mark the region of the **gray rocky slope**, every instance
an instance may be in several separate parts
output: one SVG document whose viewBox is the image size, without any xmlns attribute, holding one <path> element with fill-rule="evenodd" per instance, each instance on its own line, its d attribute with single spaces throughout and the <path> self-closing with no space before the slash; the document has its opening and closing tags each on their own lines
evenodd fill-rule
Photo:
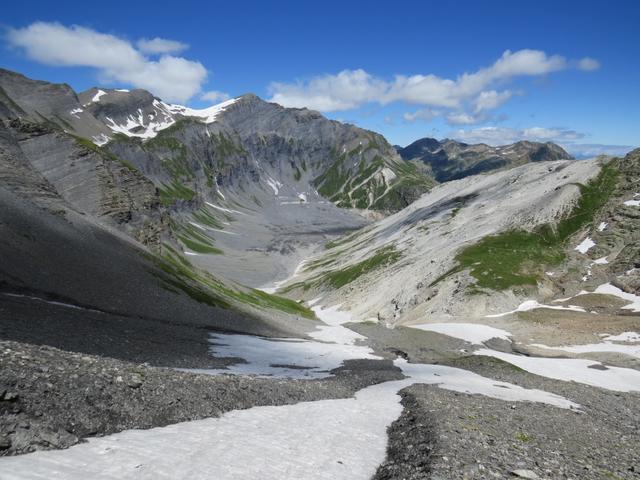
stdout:
<svg viewBox="0 0 640 480">
<path fill-rule="evenodd" d="M 425 164 L 438 182 L 454 180 L 488 171 L 511 168 L 532 162 L 561 160 L 572 158 L 566 151 L 556 144 L 549 142 L 544 143 L 525 141 L 520 141 L 512 144 L 495 147 L 484 144 L 468 144 L 449 139 L 441 141 L 431 138 L 422 138 L 405 147 L 395 147 L 404 160 Z"/>
<path fill-rule="evenodd" d="M 515 309 L 526 300 L 534 299 L 544 302 L 594 289 L 608 281 L 630 294 L 639 292 L 638 210 L 637 206 L 640 153 L 636 150 L 622 159 L 563 160 L 551 162 L 537 162 L 510 169 L 443 183 L 405 209 L 329 244 L 327 249 L 310 258 L 282 290 L 308 300 L 322 296 L 325 304 L 340 304 L 357 319 L 379 321 L 391 325 L 457 318 L 474 319 Z M 587 252 L 576 248 L 587 239 L 594 244 Z"/>
</svg>

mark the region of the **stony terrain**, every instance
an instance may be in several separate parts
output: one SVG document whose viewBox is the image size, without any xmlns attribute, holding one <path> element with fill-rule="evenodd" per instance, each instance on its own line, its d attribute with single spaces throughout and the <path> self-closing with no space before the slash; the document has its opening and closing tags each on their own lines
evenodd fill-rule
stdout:
<svg viewBox="0 0 640 480">
<path fill-rule="evenodd" d="M 120 361 L 101 356 L 73 353 L 49 347 L 16 342 L 2 341 L 0 345 L 0 455 L 15 455 L 35 450 L 70 447 L 87 437 L 99 436 L 134 428 L 149 428 L 208 417 L 216 417 L 227 411 L 248 408 L 259 405 L 280 405 L 327 398 L 344 398 L 369 385 L 402 377 L 402 373 L 388 361 L 357 360 L 348 362 L 331 377 L 319 380 L 284 380 L 235 376 L 211 376 L 179 372 L 171 369 Z"/>
<path fill-rule="evenodd" d="M 507 365 L 476 357 L 453 363 L 480 373 L 526 386 L 542 388 L 580 400 L 585 407 L 583 413 L 548 408 L 535 404 L 518 404 L 444 391 L 433 386 L 415 385 L 403 391 L 404 414 L 391 426 L 387 461 L 379 469 L 376 478 L 488 479 L 495 478 L 584 479 L 620 478 L 629 479 L 640 477 L 640 457 L 637 447 L 640 441 L 637 422 L 639 395 L 618 394 L 575 384 L 547 380 L 520 372 Z"/>
<path fill-rule="evenodd" d="M 390 324 L 422 320 L 427 312 L 432 319 L 451 315 L 469 317 L 508 310 L 513 303 L 518 304 L 517 297 L 510 291 L 493 295 L 467 295 L 466 287 L 474 282 L 465 272 L 451 276 L 445 275 L 456 266 L 455 254 L 464 246 L 471 244 L 489 235 L 515 227 L 532 228 L 538 224 L 553 221 L 567 211 L 580 194 L 575 182 L 585 182 L 597 175 L 600 168 L 596 160 L 578 162 L 564 161 L 531 164 L 504 171 L 441 184 L 409 207 L 378 222 L 373 226 L 336 241 L 334 246 L 308 261 L 308 267 L 289 282 L 290 287 L 310 299 L 323 295 L 327 302 L 347 303 L 358 318 L 372 318 Z M 355 270 L 376 255 L 382 256 L 373 268 L 364 268 L 361 274 L 337 282 L 329 280 Z"/>
<path fill-rule="evenodd" d="M 486 315 L 509 311 L 528 299 L 536 299 L 544 303 L 576 294 L 584 289 L 591 291 L 608 280 L 630 293 L 638 292 L 638 239 L 640 211 L 637 206 L 624 204 L 636 198 L 640 152 L 636 151 L 608 166 L 603 159 L 533 163 L 505 171 L 473 177 L 441 184 L 409 207 L 351 235 L 347 235 L 329 244 L 327 249 L 308 260 L 303 269 L 280 290 L 307 299 L 323 296 L 323 302 L 347 305 L 354 317 L 396 325 L 424 322 L 426 313 L 433 322 L 455 317 L 480 320 Z M 618 172 L 597 210 L 574 215 L 571 209 L 584 208 L 577 183 L 597 185 L 603 172 Z M 531 247 L 521 239 L 544 228 L 556 229 L 555 224 L 566 225 L 566 238 L 547 243 L 550 247 Z M 515 253 L 514 258 L 505 260 L 499 254 L 485 255 L 493 246 L 482 243 L 493 235 L 501 242 L 492 252 L 508 249 Z M 587 238 L 593 239 L 595 246 L 584 254 L 575 248 Z M 459 255 L 476 245 L 473 261 Z M 513 267 L 501 267 L 502 262 L 515 262 L 519 251 L 526 261 L 518 260 Z M 502 282 L 499 275 L 512 275 Z M 502 234 L 521 231 L 512 237 Z M 599 192 L 601 187 L 592 186 L 592 191 Z M 484 274 L 475 265 L 486 267 Z M 519 267 L 523 273 L 513 275 Z"/>
</svg>

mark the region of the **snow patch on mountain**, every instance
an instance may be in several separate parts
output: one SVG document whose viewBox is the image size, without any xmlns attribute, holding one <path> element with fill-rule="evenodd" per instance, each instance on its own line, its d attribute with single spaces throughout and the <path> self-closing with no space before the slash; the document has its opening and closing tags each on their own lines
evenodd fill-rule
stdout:
<svg viewBox="0 0 640 480">
<path fill-rule="evenodd" d="M 506 312 L 495 314 L 486 315 L 487 318 L 496 318 L 520 312 L 524 312 L 536 309 L 547 309 L 560 310 L 582 312 L 586 312 L 584 308 L 578 306 L 570 305 L 566 307 L 564 306 L 556 306 L 540 304 L 540 303 L 534 300 L 527 300 L 519 305 L 516 309 Z"/>
<path fill-rule="evenodd" d="M 583 254 L 586 254 L 588 250 L 595 246 L 596 245 L 594 241 L 589 237 L 587 237 L 577 246 L 573 249 Z"/>
<path fill-rule="evenodd" d="M 634 369 L 609 366 L 605 366 L 598 362 L 589 360 L 534 357 L 501 352 L 486 348 L 477 350 L 473 354 L 491 356 L 512 364 L 531 373 L 545 377 L 565 381 L 573 381 L 610 390 L 624 392 L 640 391 L 640 371 Z"/>
<path fill-rule="evenodd" d="M 259 478 L 267 480 L 279 480 L 284 478 L 365 480 L 372 477 L 385 458 L 387 445 L 387 429 L 402 412 L 398 391 L 414 383 L 423 383 L 466 394 L 480 394 L 511 402 L 537 402 L 564 409 L 580 409 L 579 405 L 555 394 L 498 381 L 463 370 L 447 366 L 411 364 L 398 359 L 395 363 L 410 378 L 374 385 L 361 390 L 352 398 L 299 403 L 294 405 L 255 407 L 226 413 L 220 417 L 181 423 L 147 430 L 130 430 L 100 438 L 91 438 L 86 442 L 65 450 L 37 452 L 3 459 L 3 476 L 6 480 L 49 478 L 54 471 L 57 478 L 68 480 L 131 478 L 155 480 L 161 478 L 214 478 L 219 480 L 243 478 Z"/>
<path fill-rule="evenodd" d="M 439 333 L 452 337 L 460 339 L 473 344 L 481 344 L 494 338 L 497 338 L 509 341 L 512 334 L 507 331 L 486 325 L 470 323 L 434 323 L 430 324 L 408 325 L 412 328 Z"/>
</svg>

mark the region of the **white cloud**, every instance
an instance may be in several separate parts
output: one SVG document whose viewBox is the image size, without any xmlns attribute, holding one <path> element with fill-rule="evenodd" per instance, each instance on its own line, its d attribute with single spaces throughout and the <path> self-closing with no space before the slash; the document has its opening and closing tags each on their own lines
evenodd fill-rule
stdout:
<svg viewBox="0 0 640 480">
<path fill-rule="evenodd" d="M 455 139 L 468 143 L 484 143 L 495 146 L 512 143 L 523 140 L 546 142 L 550 141 L 563 143 L 564 142 L 573 142 L 584 137 L 585 135 L 570 129 L 554 128 L 533 127 L 524 129 L 517 129 L 513 128 L 489 126 L 466 130 L 459 130 L 452 132 L 449 136 Z"/>
<path fill-rule="evenodd" d="M 421 109 L 414 112 L 407 112 L 403 114 L 404 121 L 411 122 L 418 120 L 422 120 L 427 122 L 431 120 L 440 115 L 439 111 L 428 108 L 424 108 L 426 109 Z"/>
<path fill-rule="evenodd" d="M 204 66 L 199 62 L 164 54 L 158 60 L 151 60 L 129 42 L 118 37 L 75 25 L 67 27 L 58 23 L 36 22 L 26 27 L 8 30 L 7 38 L 11 45 L 24 49 L 29 58 L 44 64 L 58 66 L 82 66 L 96 68 L 102 80 L 112 83 L 124 83 L 148 90 L 166 100 L 183 102 L 200 92 L 203 83 L 207 77 L 207 72 Z"/>
<path fill-rule="evenodd" d="M 448 123 L 452 125 L 468 125 L 477 123 L 483 119 L 483 117 L 479 117 L 463 112 L 454 112 L 449 114 L 448 114 L 446 118 Z"/>
<path fill-rule="evenodd" d="M 516 77 L 529 76 L 538 76 L 569 68 L 575 64 L 558 55 L 550 55 L 538 50 L 523 49 L 515 52 L 508 50 L 490 66 L 471 73 L 465 73 L 454 79 L 440 77 L 434 74 L 398 75 L 391 81 L 378 78 L 361 69 L 355 70 L 344 70 L 335 75 L 327 74 L 312 78 L 308 81 L 291 83 L 275 82 L 270 85 L 271 100 L 285 106 L 306 107 L 324 111 L 349 110 L 370 102 L 385 104 L 397 101 L 424 106 L 456 109 L 460 110 L 471 104 L 480 110 L 495 108 L 509 99 L 514 94 L 507 90 L 498 92 L 490 87 L 496 84 L 501 84 Z M 584 69 L 582 63 L 588 59 L 583 59 L 577 64 L 578 68 Z"/>
<path fill-rule="evenodd" d="M 219 91 L 209 91 L 202 94 L 200 98 L 202 100 L 214 102 L 214 103 L 223 102 L 230 99 L 232 97 L 227 93 Z"/>
<path fill-rule="evenodd" d="M 487 91 L 482 91 L 473 101 L 475 114 L 482 111 L 494 109 L 500 106 L 513 96 L 513 92 L 506 90 L 498 93 L 496 90 L 491 90 Z"/>
<path fill-rule="evenodd" d="M 588 57 L 584 57 L 578 61 L 578 67 L 580 70 L 587 71 L 592 71 L 596 70 L 600 68 L 600 62 L 592 58 Z"/>
<path fill-rule="evenodd" d="M 156 54 L 179 53 L 189 48 L 189 45 L 182 42 L 156 37 L 152 39 L 140 39 L 136 44 L 140 51 L 147 54 Z"/>
<path fill-rule="evenodd" d="M 305 107 L 321 111 L 338 111 L 352 109 L 364 104 L 375 100 L 383 94 L 386 86 L 384 82 L 375 78 L 360 68 L 356 70 L 344 70 L 335 75 L 325 75 L 313 78 L 307 82 L 298 82 L 291 84 L 274 82 L 269 85 L 268 90 L 272 96 L 270 100 L 287 107 Z"/>
</svg>

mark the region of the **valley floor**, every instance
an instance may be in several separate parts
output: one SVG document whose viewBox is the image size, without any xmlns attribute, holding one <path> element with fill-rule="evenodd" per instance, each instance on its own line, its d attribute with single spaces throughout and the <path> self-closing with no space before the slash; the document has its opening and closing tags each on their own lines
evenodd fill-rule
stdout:
<svg viewBox="0 0 640 480">
<path fill-rule="evenodd" d="M 637 478 L 640 474 L 640 428 L 640 371 L 633 355 L 613 352 L 604 360 L 529 357 L 518 354 L 510 332 L 491 326 L 452 323 L 447 326 L 389 329 L 370 323 L 352 323 L 344 311 L 316 306 L 316 312 L 323 321 L 306 339 L 281 339 L 217 333 L 211 335 L 212 364 L 197 373 L 149 366 L 5 340 L 0 346 L 1 447 L 0 479 L 63 478 L 274 478 L 436 478 L 533 478 L 564 479 Z M 632 346 L 637 339 L 629 333 L 622 339 Z M 28 453 L 32 449 L 69 448 Z M 536 368 L 539 362 L 548 362 L 542 370 Z"/>
</svg>

